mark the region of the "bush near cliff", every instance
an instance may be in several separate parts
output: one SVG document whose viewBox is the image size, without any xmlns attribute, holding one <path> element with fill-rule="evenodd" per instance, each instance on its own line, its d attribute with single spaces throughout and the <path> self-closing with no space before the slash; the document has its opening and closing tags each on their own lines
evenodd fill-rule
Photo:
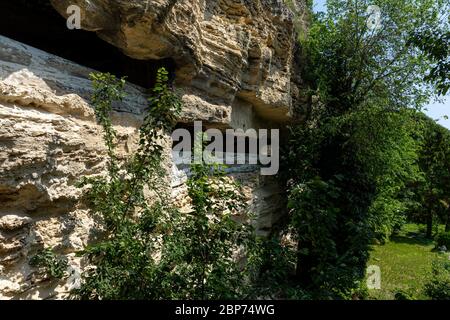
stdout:
<svg viewBox="0 0 450 320">
<path fill-rule="evenodd" d="M 181 109 L 181 103 L 168 84 L 168 72 L 160 69 L 140 133 L 138 150 L 123 164 L 115 156 L 116 134 L 111 122 L 112 103 L 123 98 L 124 79 L 119 80 L 109 74 L 92 74 L 94 93 L 92 100 L 96 111 L 97 119 L 104 129 L 104 138 L 108 151 L 108 167 L 106 176 L 84 179 L 79 186 L 87 189 L 85 200 L 94 215 L 100 216 L 106 229 L 104 238 L 78 254 L 85 258 L 90 266 L 83 272 L 81 287 L 73 291 L 73 297 L 83 299 L 231 299 L 245 296 L 246 292 L 243 283 L 249 277 L 246 265 L 236 263 L 236 251 L 244 254 L 254 239 L 252 227 L 245 223 L 237 223 L 233 217 L 233 212 L 245 210 L 245 203 L 240 196 L 239 186 L 225 177 L 221 167 L 198 164 L 191 166 L 191 176 L 187 182 L 192 210 L 182 214 L 170 201 L 169 186 L 165 184 L 164 149 L 162 144 L 175 125 Z"/>
</svg>

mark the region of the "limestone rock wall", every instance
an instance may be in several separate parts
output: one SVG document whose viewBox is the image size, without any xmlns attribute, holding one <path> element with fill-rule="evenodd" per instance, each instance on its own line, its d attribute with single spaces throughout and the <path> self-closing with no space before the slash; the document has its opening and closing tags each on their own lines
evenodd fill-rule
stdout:
<svg viewBox="0 0 450 320">
<path fill-rule="evenodd" d="M 69 255 L 70 260 L 75 267 L 78 262 L 73 259 L 73 253 L 83 247 L 93 236 L 93 222 L 85 208 L 80 208 L 78 202 L 81 192 L 74 184 L 83 176 L 100 174 L 104 170 L 106 150 L 103 143 L 101 128 L 96 124 L 93 110 L 86 99 L 90 94 L 88 74 L 93 71 L 4 37 L 0 38 L 0 298 L 46 298 L 69 288 L 42 279 L 29 267 L 28 260 L 39 248 L 54 247 L 61 253 Z M 139 88 L 127 86 L 129 95 L 120 112 L 114 114 L 114 123 L 120 134 L 122 155 L 128 154 L 140 122 L 141 108 L 145 106 L 146 100 Z"/>
<path fill-rule="evenodd" d="M 101 128 L 96 124 L 93 110 L 89 103 L 90 83 L 88 76 L 92 70 L 7 38 L 0 36 L 0 299 L 22 298 L 31 299 L 64 298 L 77 282 L 82 263 L 74 253 L 96 238 L 98 226 L 89 213 L 78 201 L 82 191 L 74 185 L 81 177 L 101 174 L 105 169 L 106 150 L 103 143 Z M 261 177 L 257 168 L 243 168 L 235 167 L 230 173 L 243 183 L 250 206 L 259 215 L 256 225 L 260 233 L 268 234 L 283 204 L 283 196 L 275 177 Z M 120 155 L 126 157 L 134 148 L 146 101 L 142 88 L 127 84 L 126 90 L 128 95 L 123 104 L 116 106 L 112 122 L 119 133 Z M 71 277 L 59 283 L 46 278 L 29 266 L 29 259 L 41 248 L 53 248 L 68 257 Z M 172 186 L 174 198 L 179 206 L 183 206 L 186 196 L 184 183 L 187 175 L 173 164 Z"/>
<path fill-rule="evenodd" d="M 186 115 L 186 121 L 201 120 L 227 125 L 233 121 L 232 116 L 237 115 L 241 118 L 257 116 L 263 119 L 266 127 L 268 122 L 280 123 L 288 121 L 293 101 L 299 98 L 301 83 L 301 78 L 294 71 L 294 50 L 296 37 L 293 12 L 280 0 L 135 0 L 125 1 L 103 0 L 51 0 L 52 4 L 63 16 L 67 16 L 67 7 L 72 4 L 78 5 L 82 10 L 81 27 L 86 30 L 95 31 L 99 37 L 121 49 L 126 55 L 138 59 L 150 59 L 173 58 L 177 64 L 176 77 L 177 87 L 184 89 L 184 102 L 189 111 Z M 303 0 L 292 1 L 300 14 L 306 10 Z M 249 107 L 251 112 L 238 112 Z"/>
<path fill-rule="evenodd" d="M 104 171 L 106 151 L 102 139 L 101 128 L 97 125 L 89 99 L 91 91 L 88 76 L 92 70 L 10 39 L 0 35 L 0 299 L 23 298 L 33 299 L 64 298 L 77 283 L 82 262 L 73 254 L 97 237 L 95 222 L 78 200 L 82 192 L 74 184 L 83 176 L 98 175 Z M 82 28 L 97 33 L 99 37 L 120 48 L 125 54 L 138 59 L 174 58 L 176 64 L 175 85 L 182 93 L 185 107 L 182 121 L 188 123 L 199 120 L 220 128 L 282 128 L 289 120 L 289 112 L 301 94 L 301 78 L 295 72 L 295 32 L 291 12 L 278 0 L 132 0 L 128 1 L 110 0 L 50 0 L 55 8 L 64 16 L 69 4 L 78 4 L 82 9 Z M 249 204 L 258 217 L 256 225 L 260 234 L 268 234 L 283 213 L 284 197 L 276 177 L 261 177 L 258 168 L 238 167 L 231 168 L 230 175 L 244 184 Z M 126 88 L 128 95 L 123 103 L 115 107 L 113 122 L 119 134 L 121 156 L 126 157 L 134 148 L 138 129 L 146 103 L 146 96 L 142 88 L 129 84 Z M 59 283 L 45 278 L 28 265 L 29 259 L 38 250 L 45 247 L 53 248 L 68 257 L 71 277 Z M 174 165 L 172 180 L 173 195 L 181 207 L 185 198 L 185 173 Z M 301 0 L 296 8 L 303 11 Z"/>
</svg>

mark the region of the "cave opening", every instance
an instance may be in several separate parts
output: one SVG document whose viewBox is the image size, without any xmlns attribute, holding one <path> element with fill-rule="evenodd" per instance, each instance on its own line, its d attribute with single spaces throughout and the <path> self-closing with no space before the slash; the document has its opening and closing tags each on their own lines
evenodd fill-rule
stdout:
<svg viewBox="0 0 450 320">
<path fill-rule="evenodd" d="M 253 169 L 248 165 L 252 164 L 256 164 L 260 165 L 259 160 L 259 156 L 264 153 L 264 149 L 260 143 L 260 136 L 254 135 L 249 131 L 244 131 L 228 128 L 231 132 L 226 129 L 219 130 L 223 136 L 219 137 L 211 136 L 208 140 L 204 140 L 205 145 L 209 145 L 212 143 L 217 143 L 221 144 L 221 148 L 213 150 L 213 156 L 223 160 L 227 159 L 227 161 L 234 159 L 234 163 L 226 163 L 226 167 L 238 167 L 241 165 L 247 165 L 247 169 Z M 176 164 L 182 168 L 186 167 L 179 162 L 193 160 L 195 144 L 195 140 L 200 138 L 193 123 L 178 123 L 173 133 L 175 137 L 172 144 L 172 150 L 175 150 L 175 147 L 181 147 L 185 143 L 184 139 L 188 138 L 188 143 L 190 146 L 190 151 L 182 150 L 189 153 L 187 155 L 178 150 L 172 153 Z M 214 127 L 202 124 L 201 131 L 204 135 L 208 129 L 216 129 Z M 262 144 L 273 145 L 270 136 L 261 142 Z M 185 131 L 186 135 L 177 132 L 179 129 Z M 232 144 L 228 145 L 231 140 Z M 222 140 L 217 142 L 217 139 Z"/>
<path fill-rule="evenodd" d="M 175 69 L 175 63 L 172 59 L 152 60 L 141 60 L 133 59 L 125 55 L 117 48 L 102 40 L 93 32 L 81 30 L 69 30 L 66 25 L 66 20 L 53 8 L 48 0 L 0 0 L 0 12 L 2 12 L 2 19 L 0 19 L 0 34 L 7 37 L 82 65 L 103 72 L 108 72 L 119 77 L 126 76 L 128 81 L 144 88 L 150 88 L 154 86 L 157 70 L 162 67 L 166 67 L 173 78 Z"/>
</svg>

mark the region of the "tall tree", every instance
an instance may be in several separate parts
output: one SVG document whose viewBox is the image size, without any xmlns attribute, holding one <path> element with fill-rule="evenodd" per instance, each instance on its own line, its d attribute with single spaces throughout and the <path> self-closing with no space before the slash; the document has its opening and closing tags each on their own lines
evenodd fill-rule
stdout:
<svg viewBox="0 0 450 320">
<path fill-rule="evenodd" d="M 442 95 L 446 95 L 450 88 L 450 30 L 446 29 L 444 24 L 431 29 L 421 28 L 414 33 L 411 38 L 411 43 L 421 49 L 434 64 L 426 76 L 425 80 L 435 86 L 438 94 Z M 442 16 L 441 20 L 450 20 L 450 13 L 448 12 Z"/>
<path fill-rule="evenodd" d="M 408 180 L 417 179 L 418 169 L 415 163 L 417 152 L 411 133 L 413 129 L 409 107 L 418 109 L 428 101 L 435 89 L 425 82 L 425 76 L 433 66 L 433 62 L 428 55 L 411 43 L 411 37 L 419 28 L 430 30 L 441 27 L 442 22 L 440 18 L 450 5 L 448 1 L 434 0 L 380 0 L 373 16 L 367 10 L 373 1 L 363 0 L 327 0 L 328 11 L 314 17 L 308 35 L 302 42 L 303 53 L 307 60 L 304 72 L 311 89 L 312 103 L 302 118 L 304 122 L 293 128 L 290 156 L 290 204 L 293 225 L 298 240 L 297 279 L 304 285 L 328 297 L 349 297 L 364 276 L 369 244 L 375 232 L 388 233 L 394 226 L 397 212 L 402 206 L 400 196 Z M 377 18 L 378 8 L 381 14 L 379 22 L 367 23 Z M 392 206 L 380 206 L 394 200 L 400 201 Z M 388 226 L 387 231 L 379 231 Z"/>
<path fill-rule="evenodd" d="M 424 116 L 418 116 L 421 126 L 421 131 L 419 136 L 420 152 L 419 163 L 423 178 L 417 186 L 416 193 L 421 204 L 418 209 L 420 216 L 427 224 L 426 236 L 431 238 L 433 230 L 433 222 L 440 212 L 445 214 L 441 214 L 442 222 L 446 223 L 448 229 L 449 222 L 448 205 L 450 198 L 450 131 L 438 124 L 433 120 Z"/>
</svg>

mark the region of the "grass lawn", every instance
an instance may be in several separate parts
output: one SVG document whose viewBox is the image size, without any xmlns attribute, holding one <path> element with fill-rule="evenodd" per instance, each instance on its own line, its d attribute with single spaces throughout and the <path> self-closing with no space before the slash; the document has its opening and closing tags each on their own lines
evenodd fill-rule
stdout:
<svg viewBox="0 0 450 320">
<path fill-rule="evenodd" d="M 381 290 L 369 290 L 369 299 L 393 300 L 398 289 L 406 292 L 415 299 L 427 299 L 423 292 L 423 287 L 431 271 L 431 264 L 434 259 L 449 259 L 449 253 L 443 254 L 433 251 L 434 245 L 433 241 L 425 238 L 422 231 L 423 227 L 413 224 L 407 224 L 398 235 L 391 238 L 391 241 L 383 245 L 373 245 L 370 259 L 368 265 L 375 265 L 380 267 L 381 271 Z"/>
</svg>

